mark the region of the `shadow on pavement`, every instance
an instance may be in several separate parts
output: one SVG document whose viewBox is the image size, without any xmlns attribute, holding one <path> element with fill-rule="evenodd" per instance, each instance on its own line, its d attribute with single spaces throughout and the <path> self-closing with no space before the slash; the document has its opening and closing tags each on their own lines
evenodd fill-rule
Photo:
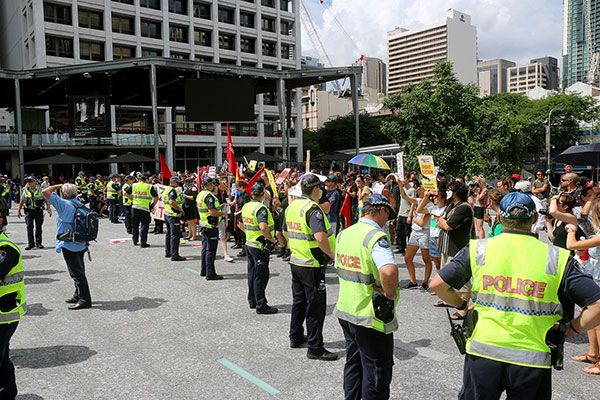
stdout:
<svg viewBox="0 0 600 400">
<path fill-rule="evenodd" d="M 26 285 L 37 284 L 42 284 L 56 282 L 60 280 L 56 279 L 55 279 L 43 277 L 41 278 L 27 278 L 25 279 L 25 283 Z"/>
<path fill-rule="evenodd" d="M 21 394 L 16 396 L 15 400 L 44 400 L 44 398 L 40 396 L 33 394 Z"/>
<path fill-rule="evenodd" d="M 290 314 L 292 305 L 290 304 L 286 304 L 274 305 L 268 304 L 270 305 L 277 308 L 278 309 L 278 313 L 283 313 Z M 328 315 L 332 314 L 334 307 L 335 309 L 335 304 L 328 304 L 326 308 L 326 315 Z"/>
<path fill-rule="evenodd" d="M 577 335 L 573 337 L 566 339 L 566 342 L 570 343 L 579 344 L 588 344 L 589 342 L 587 335 L 583 334 L 585 335 Z"/>
<path fill-rule="evenodd" d="M 98 353 L 86 346 L 72 345 L 58 345 L 54 346 L 33 348 L 21 349 L 11 349 L 11 359 L 17 368 L 27 368 L 34 369 L 49 368 L 79 363 L 87 360 Z"/>
<path fill-rule="evenodd" d="M 168 301 L 167 300 L 159 298 L 135 297 L 131 300 L 103 301 L 95 301 L 92 308 L 94 308 L 106 311 L 126 311 L 133 312 L 145 309 L 150 309 L 157 308 Z"/>
<path fill-rule="evenodd" d="M 34 276 L 53 275 L 51 274 L 63 273 L 66 271 L 62 270 L 26 270 L 25 269 L 24 274 L 27 277 Z M 41 257 L 39 256 L 31 256 L 34 257 Z M 22 257 L 25 258 L 25 256 Z"/>
<path fill-rule="evenodd" d="M 326 284 L 329 285 L 339 285 L 339 280 L 337 276 L 326 276 L 325 281 Z"/>
<path fill-rule="evenodd" d="M 39 303 L 35 303 L 33 304 L 29 304 L 28 306 L 27 315 L 30 316 L 43 316 L 48 315 L 49 312 L 54 310 L 43 307 L 43 304 Z"/>
<path fill-rule="evenodd" d="M 406 360 L 411 359 L 418 355 L 417 347 L 428 347 L 431 343 L 431 339 L 421 339 L 416 341 L 410 342 L 403 342 L 398 339 L 394 339 L 394 356 L 399 360 Z"/>
<path fill-rule="evenodd" d="M 42 256 L 38 255 L 34 255 L 24 254 L 26 255 L 22 255 L 22 259 L 24 260 L 29 259 L 38 258 Z"/>
<path fill-rule="evenodd" d="M 241 273 L 239 274 L 220 274 L 227 280 L 247 280 L 248 278 L 248 274 L 246 273 Z M 270 278 L 277 277 L 281 275 L 278 273 L 270 273 Z"/>
</svg>

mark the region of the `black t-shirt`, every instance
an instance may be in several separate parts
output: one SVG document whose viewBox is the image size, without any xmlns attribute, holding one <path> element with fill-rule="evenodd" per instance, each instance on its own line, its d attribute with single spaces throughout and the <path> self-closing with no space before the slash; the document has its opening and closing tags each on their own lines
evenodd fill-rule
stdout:
<svg viewBox="0 0 600 400">
<path fill-rule="evenodd" d="M 263 222 L 268 224 L 268 209 L 265 207 L 261 207 L 259 211 L 258 211 L 256 215 L 257 217 L 257 221 L 259 224 Z M 253 202 L 260 203 L 260 202 L 254 199 L 250 201 Z"/>
<path fill-rule="evenodd" d="M 210 195 L 207 195 L 204 201 L 207 207 L 207 209 L 215 209 L 215 197 Z"/>
<path fill-rule="evenodd" d="M 174 189 L 169 191 L 168 196 L 169 201 L 174 200 L 172 201 L 177 201 L 177 199 L 178 195 L 176 190 Z"/>
<path fill-rule="evenodd" d="M 441 230 L 440 235 L 440 252 L 447 255 L 453 256 L 461 249 L 469 243 L 473 227 L 473 212 L 470 206 L 467 202 L 461 202 L 456 205 L 450 204 L 447 208 L 444 215 L 447 223 L 453 230 L 447 231 Z"/>
</svg>

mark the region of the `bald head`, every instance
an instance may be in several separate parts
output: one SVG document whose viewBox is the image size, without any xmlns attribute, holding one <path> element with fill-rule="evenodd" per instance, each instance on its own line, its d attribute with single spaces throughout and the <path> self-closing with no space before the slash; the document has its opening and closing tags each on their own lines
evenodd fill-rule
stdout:
<svg viewBox="0 0 600 400">
<path fill-rule="evenodd" d="M 567 173 L 562 176 L 561 181 L 561 189 L 571 191 L 575 189 L 576 189 L 578 176 L 574 173 Z"/>
</svg>

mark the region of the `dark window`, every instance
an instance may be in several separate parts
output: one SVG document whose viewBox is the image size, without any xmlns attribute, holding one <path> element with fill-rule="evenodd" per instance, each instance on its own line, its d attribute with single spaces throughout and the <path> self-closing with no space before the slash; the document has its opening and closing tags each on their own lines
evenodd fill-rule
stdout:
<svg viewBox="0 0 600 400">
<path fill-rule="evenodd" d="M 90 60 L 97 61 L 104 61 L 104 43 L 95 42 L 80 40 L 80 59 Z"/>
<path fill-rule="evenodd" d="M 255 53 L 255 38 L 241 37 L 240 44 L 240 49 L 242 52 L 251 53 Z"/>
<path fill-rule="evenodd" d="M 280 0 L 280 9 L 283 11 L 289 11 L 288 4 L 288 0 Z"/>
<path fill-rule="evenodd" d="M 135 34 L 134 29 L 134 19 L 130 17 L 116 15 L 112 14 L 112 31 L 114 32 L 126 34 Z"/>
<path fill-rule="evenodd" d="M 256 63 L 253 62 L 241 61 L 241 65 L 243 66 L 250 67 L 256 67 Z"/>
<path fill-rule="evenodd" d="M 218 18 L 219 22 L 229 23 L 230 24 L 234 24 L 234 11 L 231 9 L 219 8 L 218 11 Z"/>
<path fill-rule="evenodd" d="M 236 65 L 236 60 L 228 59 L 221 58 L 220 61 L 221 64 Z"/>
<path fill-rule="evenodd" d="M 186 43 L 188 43 L 188 29 L 187 27 L 171 25 L 169 27 L 169 37 L 170 41 Z"/>
<path fill-rule="evenodd" d="M 255 17 L 254 14 L 244 12 L 240 12 L 240 26 L 251 28 L 254 28 L 255 24 L 254 19 L 255 21 Z"/>
<path fill-rule="evenodd" d="M 169 12 L 187 15 L 187 0 L 169 0 L 169 6 L 168 4 L 169 10 Z"/>
<path fill-rule="evenodd" d="M 219 36 L 219 48 L 224 49 L 231 50 L 235 50 L 235 35 L 226 34 L 224 33 L 220 33 Z"/>
<path fill-rule="evenodd" d="M 160 9 L 160 0 L 140 0 L 140 6 L 143 7 L 154 9 Z"/>
<path fill-rule="evenodd" d="M 158 57 L 162 56 L 162 50 L 157 49 L 143 48 L 142 49 L 142 57 Z"/>
<path fill-rule="evenodd" d="M 66 38 L 54 37 L 46 35 L 46 56 L 52 56 L 73 58 L 73 40 Z"/>
<path fill-rule="evenodd" d="M 243 1 L 251 3 L 254 3 L 254 0 L 241 0 Z"/>
<path fill-rule="evenodd" d="M 175 52 L 171 52 L 170 55 L 171 58 L 176 59 L 180 59 L 189 60 L 189 54 L 179 53 Z"/>
<path fill-rule="evenodd" d="M 281 34 L 284 35 L 293 35 L 294 24 L 290 21 L 281 20 Z"/>
<path fill-rule="evenodd" d="M 281 44 L 281 58 L 286 59 L 293 59 L 293 54 L 290 53 L 291 46 L 287 44 Z"/>
<path fill-rule="evenodd" d="M 212 33 L 211 31 L 203 30 L 196 29 L 194 32 L 194 44 L 199 45 L 211 47 L 212 45 Z"/>
<path fill-rule="evenodd" d="M 275 32 L 275 22 L 276 22 L 274 18 L 262 17 L 262 30 L 265 31 L 271 32 Z"/>
<path fill-rule="evenodd" d="M 116 127 L 118 131 L 143 131 L 150 130 L 152 125 L 152 120 L 150 112 L 130 110 L 125 110 L 117 109 L 115 113 Z"/>
<path fill-rule="evenodd" d="M 103 13 L 101 12 L 83 9 L 79 9 L 78 12 L 79 26 L 85 28 L 103 30 Z"/>
<path fill-rule="evenodd" d="M 262 46 L 262 53 L 264 56 L 268 56 L 275 57 L 276 55 L 276 44 L 275 42 L 263 41 Z"/>
<path fill-rule="evenodd" d="M 272 7 L 274 8 L 275 6 L 275 0 L 261 0 L 261 3 L 263 6 Z"/>
<path fill-rule="evenodd" d="M 196 61 L 205 62 L 212 62 L 213 60 L 213 58 L 208 56 L 195 55 L 195 59 Z"/>
<path fill-rule="evenodd" d="M 207 19 L 211 19 L 210 10 L 210 4 L 202 3 L 204 2 L 194 1 L 193 6 L 193 16 L 199 18 Z"/>
<path fill-rule="evenodd" d="M 133 5 L 134 4 L 134 0 L 111 0 L 114 2 L 120 3 Z"/>
<path fill-rule="evenodd" d="M 264 104 L 267 105 L 275 105 L 277 104 L 276 99 L 276 94 L 273 92 L 266 92 L 268 93 L 264 93 L 263 100 Z M 271 124 L 265 124 L 265 131 L 267 130 L 267 126 L 269 126 L 271 130 L 273 129 Z"/>
<path fill-rule="evenodd" d="M 155 22 L 147 20 L 141 20 L 141 36 L 152 38 L 161 39 L 161 22 Z"/>
<path fill-rule="evenodd" d="M 62 24 L 72 25 L 71 6 L 65 6 L 54 4 L 44 2 L 44 19 L 46 22 L 50 22 Z"/>
<path fill-rule="evenodd" d="M 135 47 L 126 46 L 122 45 L 113 45 L 113 59 L 120 59 L 131 58 L 135 57 Z"/>
</svg>

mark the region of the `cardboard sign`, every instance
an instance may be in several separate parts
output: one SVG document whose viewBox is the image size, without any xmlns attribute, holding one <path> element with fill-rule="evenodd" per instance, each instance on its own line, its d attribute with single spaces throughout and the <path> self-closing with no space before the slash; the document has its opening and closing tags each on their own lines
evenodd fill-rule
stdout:
<svg viewBox="0 0 600 400">
<path fill-rule="evenodd" d="M 420 168 L 421 174 L 426 177 L 431 177 L 436 175 L 435 172 L 435 168 L 433 158 L 432 156 L 418 156 L 418 160 Z"/>
<path fill-rule="evenodd" d="M 215 166 L 211 166 L 209 169 L 208 176 L 212 178 L 214 178 L 216 175 L 216 168 Z"/>
<path fill-rule="evenodd" d="M 285 168 L 279 175 L 276 181 L 276 184 L 282 184 L 290 172 L 290 168 Z"/>
<path fill-rule="evenodd" d="M 250 162 L 248 164 L 248 168 L 251 170 L 256 170 L 257 162 L 256 160 L 250 160 Z"/>
<path fill-rule="evenodd" d="M 153 211 L 151 213 L 152 218 L 164 221 L 164 203 L 162 199 L 162 193 L 166 187 L 165 185 L 157 184 L 153 186 L 158 194 L 158 201 L 155 206 Z"/>
<path fill-rule="evenodd" d="M 272 189 L 274 194 L 277 195 L 278 192 L 277 189 L 274 178 L 270 170 L 266 169 L 265 169 L 271 188 Z"/>
<path fill-rule="evenodd" d="M 423 177 L 421 181 L 424 190 L 437 192 L 437 180 L 435 176 L 431 177 Z"/>
<path fill-rule="evenodd" d="M 397 171 L 399 176 L 400 181 L 404 181 L 404 167 L 403 163 L 404 153 L 402 152 L 400 152 L 396 154 L 397 167 Z"/>
</svg>

